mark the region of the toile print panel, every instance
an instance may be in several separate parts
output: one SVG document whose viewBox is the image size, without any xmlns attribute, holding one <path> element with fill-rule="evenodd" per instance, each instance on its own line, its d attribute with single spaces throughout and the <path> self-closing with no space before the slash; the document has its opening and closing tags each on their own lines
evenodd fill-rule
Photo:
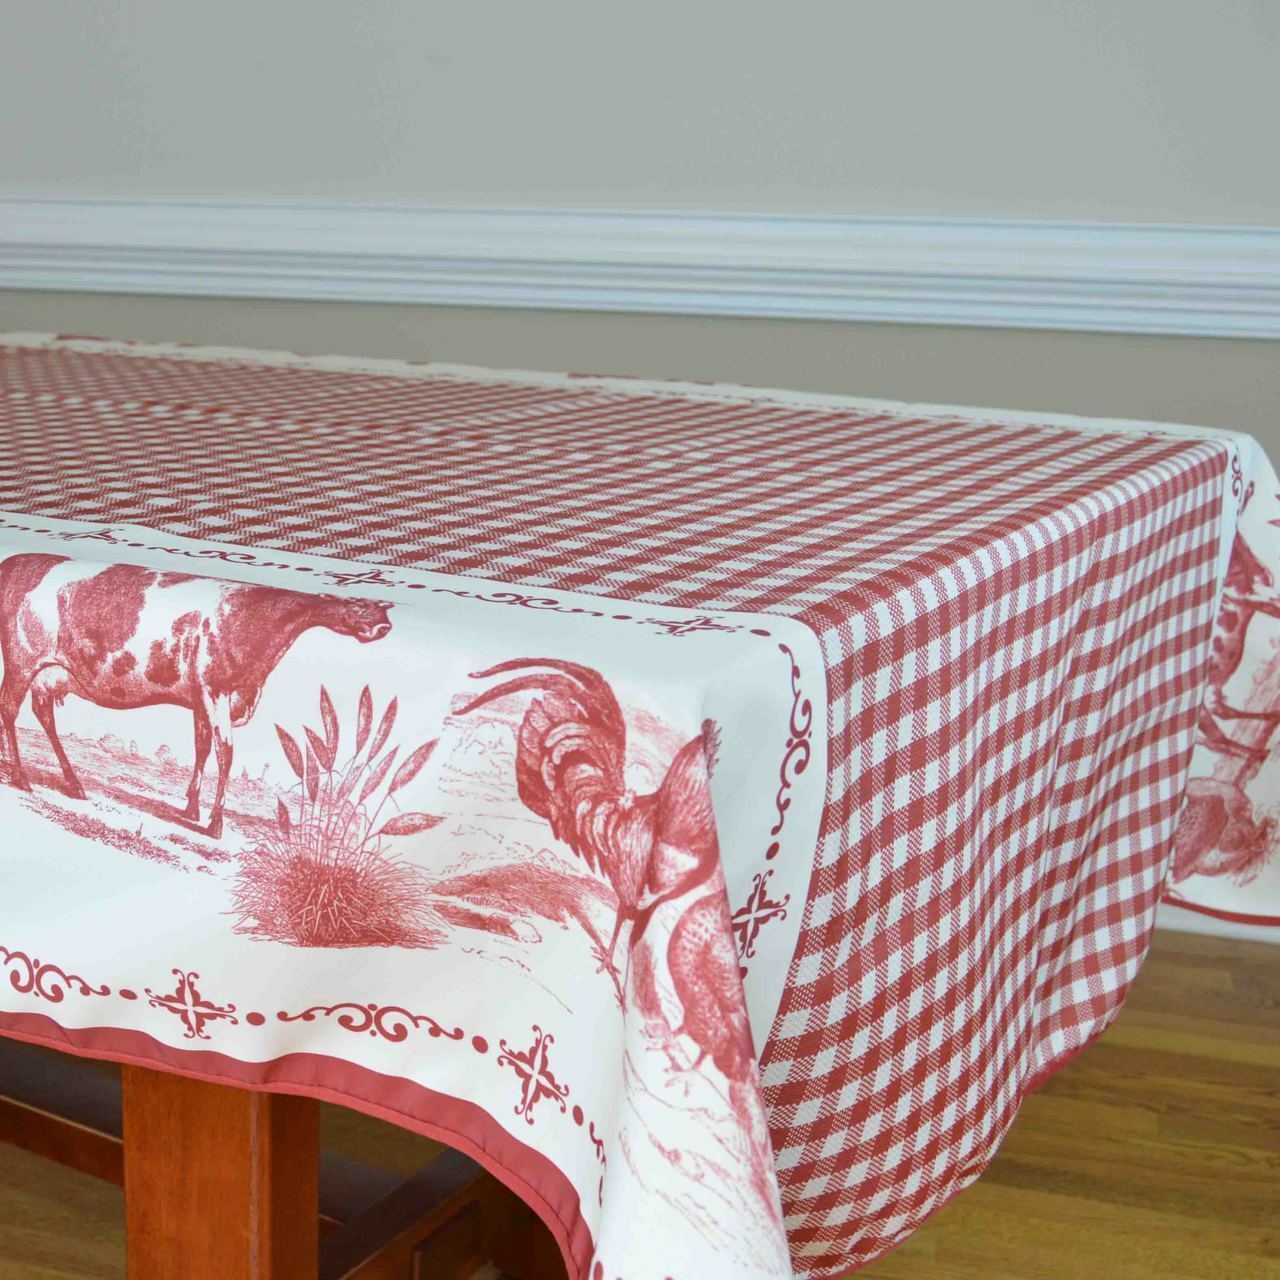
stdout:
<svg viewBox="0 0 1280 1280">
<path fill-rule="evenodd" d="M 1280 720 L 1280 483 L 1264 453 L 1250 440 L 1242 443 L 1229 494 L 1230 542 L 1208 666 L 1208 685 L 1165 897 L 1166 903 L 1196 912 L 1211 926 L 1229 932 L 1235 924 L 1255 930 L 1280 929 L 1280 759 L 1275 751 Z"/>
<path fill-rule="evenodd" d="M 346 1102 L 456 1145 L 508 1178 L 555 1232 L 575 1280 L 794 1275 L 823 1280 L 884 1254 L 983 1170 L 1028 1091 L 1108 1027 L 1143 960 L 1162 895 L 1174 921 L 1280 937 L 1276 871 L 1280 520 L 1276 478 L 1251 440 L 1232 432 L 733 388 L 11 335 L 0 353 L 0 818 L 9 914 L 0 904 L 0 1032 L 70 1049 Z"/>
<path fill-rule="evenodd" d="M 600 600 L 520 596 L 479 580 L 363 573 L 337 562 L 203 546 L 134 529 L 31 522 L 9 514 L 0 526 L 0 728 L 4 735 L 5 900 L 23 905 L 3 926 L 4 1008 L 56 1013 L 60 1026 L 138 1031 L 174 1047 L 206 1048 L 248 1064 L 314 1054 L 417 1081 L 435 1093 L 479 1106 L 520 1144 L 545 1154 L 571 1185 L 597 1248 L 618 1254 L 644 1215 L 671 1253 L 667 1271 L 731 1256 L 743 1275 L 790 1274 L 754 1045 L 766 1038 L 797 925 L 786 904 L 803 898 L 822 793 L 821 670 L 812 638 L 785 620 L 599 609 Z"/>
</svg>

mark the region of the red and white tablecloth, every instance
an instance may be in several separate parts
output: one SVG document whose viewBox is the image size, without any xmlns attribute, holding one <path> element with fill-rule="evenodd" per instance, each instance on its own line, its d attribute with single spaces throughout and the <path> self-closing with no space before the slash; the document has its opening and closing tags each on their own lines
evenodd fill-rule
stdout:
<svg viewBox="0 0 1280 1280">
<path fill-rule="evenodd" d="M 555 1232 L 575 1278 L 833 1277 L 890 1249 L 987 1164 L 1026 1092 L 1109 1025 L 1143 957 L 1161 894 L 1208 919 L 1280 926 L 1279 779 L 1269 748 L 1280 699 L 1280 507 L 1274 474 L 1248 437 L 1206 430 L 853 401 L 834 397 L 12 335 L 0 344 L 0 834 L 0 1032 L 69 1050 L 339 1101 L 442 1139 L 471 1154 L 524 1195 Z"/>
</svg>

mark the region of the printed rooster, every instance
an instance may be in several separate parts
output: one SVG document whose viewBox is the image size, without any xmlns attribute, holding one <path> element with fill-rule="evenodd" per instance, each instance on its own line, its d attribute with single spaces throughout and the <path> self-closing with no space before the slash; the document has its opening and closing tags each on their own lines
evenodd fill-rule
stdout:
<svg viewBox="0 0 1280 1280">
<path fill-rule="evenodd" d="M 618 906 L 612 936 L 599 955 L 622 1000 L 622 982 L 613 961 L 624 924 L 631 923 L 627 949 L 641 960 L 632 975 L 635 1004 L 655 1038 L 664 1043 L 675 1071 L 697 1072 L 711 1065 L 725 1081 L 728 1103 L 747 1138 L 748 1183 L 771 1219 L 779 1216 L 767 1120 L 760 1097 L 754 1048 L 729 915 L 710 796 L 709 772 L 714 756 L 714 729 L 710 724 L 677 751 L 656 791 L 639 795 L 626 787 L 627 729 L 617 697 L 597 670 L 563 660 L 522 658 L 474 674 L 474 679 L 507 678 L 454 708 L 460 716 L 512 695 L 534 694 L 518 729 L 515 771 L 519 797 L 529 810 L 548 821 L 554 833 L 614 888 Z M 670 989 L 680 1007 L 679 1023 L 673 1026 L 664 1010 L 653 945 L 638 946 L 656 910 L 683 897 L 666 942 L 665 957 Z M 693 1059 L 679 1063 L 676 1045 L 685 1036 L 693 1044 Z"/>
<path fill-rule="evenodd" d="M 513 694 L 534 693 L 517 734 L 516 784 L 526 808 L 548 821 L 555 835 L 612 885 L 618 904 L 616 922 L 600 965 L 617 979 L 614 957 L 624 924 L 631 923 L 629 948 L 639 940 L 654 912 L 664 903 L 676 899 L 707 881 L 720 864 L 708 781 L 710 728 L 679 749 L 656 792 L 637 794 L 626 787 L 627 729 L 619 703 L 607 681 L 594 669 L 566 660 L 524 658 L 501 663 L 472 676 L 476 679 L 510 676 L 457 708 L 460 716 Z"/>
<path fill-rule="evenodd" d="M 669 936 L 666 955 L 667 973 L 680 1010 L 680 1023 L 672 1025 L 663 1004 L 652 941 L 639 949 L 633 989 L 637 1005 L 656 1039 L 664 1042 L 673 1071 L 681 1074 L 697 1071 L 709 1062 L 725 1080 L 728 1102 L 748 1143 L 744 1152 L 750 1185 L 770 1219 L 780 1221 L 768 1120 L 761 1097 L 754 1044 L 740 974 L 722 876 L 717 874 L 708 891 L 683 909 Z M 686 1063 L 678 1062 L 676 1044 L 686 1036 L 694 1045 L 695 1057 Z"/>
</svg>

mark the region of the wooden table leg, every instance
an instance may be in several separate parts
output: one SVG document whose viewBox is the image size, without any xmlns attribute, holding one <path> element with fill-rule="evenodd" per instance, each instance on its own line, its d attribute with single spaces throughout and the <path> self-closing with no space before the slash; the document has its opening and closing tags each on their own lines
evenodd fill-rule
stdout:
<svg viewBox="0 0 1280 1280">
<path fill-rule="evenodd" d="M 257 1093 L 125 1065 L 123 1069 L 123 1116 L 128 1278 L 136 1280 L 316 1280 L 318 1263 L 318 1105 L 314 1100 Z"/>
</svg>

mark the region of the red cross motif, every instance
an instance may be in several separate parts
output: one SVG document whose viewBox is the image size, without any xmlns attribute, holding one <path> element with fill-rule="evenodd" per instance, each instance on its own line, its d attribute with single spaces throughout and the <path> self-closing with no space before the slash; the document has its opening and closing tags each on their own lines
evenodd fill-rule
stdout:
<svg viewBox="0 0 1280 1280">
<path fill-rule="evenodd" d="M 722 623 L 709 616 L 702 615 L 686 621 L 652 618 L 644 620 L 646 624 L 655 625 L 669 636 L 678 637 L 710 631 L 721 632 L 735 632 L 741 628 Z"/>
<path fill-rule="evenodd" d="M 386 576 L 381 567 L 358 571 L 354 570 L 348 571 L 326 570 L 325 574 L 334 584 L 346 586 L 371 585 L 378 586 L 393 586 L 398 585 L 395 579 Z"/>
<path fill-rule="evenodd" d="M 496 1058 L 500 1066 L 512 1066 L 522 1082 L 521 1100 L 514 1108 L 515 1113 L 522 1116 L 530 1126 L 534 1123 L 533 1109 L 538 1102 L 546 1098 L 558 1103 L 562 1114 L 567 1110 L 565 1100 L 570 1090 L 557 1082 L 548 1065 L 548 1049 L 555 1039 L 551 1034 L 543 1032 L 535 1023 L 533 1027 L 534 1041 L 528 1050 L 520 1051 L 511 1050 L 504 1038 L 501 1042 L 502 1051 Z"/>
<path fill-rule="evenodd" d="M 239 1021 L 234 1015 L 235 1005 L 219 1006 L 203 998 L 196 985 L 197 972 L 187 973 L 175 968 L 172 973 L 178 978 L 176 990 L 166 995 L 157 996 L 148 988 L 144 989 L 151 1006 L 164 1009 L 180 1017 L 186 1027 L 185 1038 L 211 1039 L 203 1030 L 206 1021 L 226 1018 L 233 1025 Z"/>
<path fill-rule="evenodd" d="M 791 894 L 786 894 L 780 902 L 768 898 L 767 881 L 773 872 L 771 868 L 755 875 L 752 889 L 745 904 L 733 913 L 731 922 L 736 937 L 739 957 L 745 959 L 754 958 L 754 944 L 762 928 L 773 920 L 785 918 Z"/>
</svg>

